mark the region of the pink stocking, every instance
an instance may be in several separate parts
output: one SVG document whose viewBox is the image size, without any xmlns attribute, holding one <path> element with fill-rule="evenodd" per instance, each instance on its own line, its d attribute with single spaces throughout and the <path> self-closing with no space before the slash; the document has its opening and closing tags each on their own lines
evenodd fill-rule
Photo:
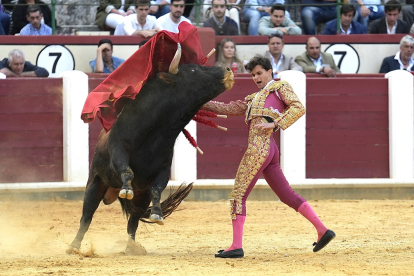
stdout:
<svg viewBox="0 0 414 276">
<path fill-rule="evenodd" d="M 318 233 L 318 242 L 328 229 L 326 227 L 318 217 L 311 207 L 307 202 L 303 202 L 298 209 L 298 212 L 302 215 L 312 223 L 316 229 Z"/>
<path fill-rule="evenodd" d="M 233 232 L 233 241 L 232 246 L 225 250 L 226 251 L 243 248 L 242 247 L 243 231 L 243 227 L 245 222 L 246 216 L 238 215 L 236 215 L 236 219 L 234 220 L 232 220 Z"/>
</svg>

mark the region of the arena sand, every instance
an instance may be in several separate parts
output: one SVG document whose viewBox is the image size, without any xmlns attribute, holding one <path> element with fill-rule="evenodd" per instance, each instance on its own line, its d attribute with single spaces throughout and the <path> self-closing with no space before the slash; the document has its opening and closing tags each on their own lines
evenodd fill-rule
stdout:
<svg viewBox="0 0 414 276">
<path fill-rule="evenodd" d="M 231 226 L 227 202 L 182 202 L 180 209 L 167 218 L 164 226 L 141 224 L 137 233 L 138 246 L 135 255 L 125 255 L 124 250 L 127 242 L 125 218 L 118 203 L 108 206 L 100 205 L 78 254 L 69 255 L 64 252 L 77 232 L 83 203 L 79 201 L 65 201 L 58 198 L 52 201 L 0 201 L 0 275 L 141 275 L 323 275 L 414 275 L 414 201 L 381 200 L 377 201 L 309 201 L 328 227 L 334 230 L 338 237 L 319 253 L 312 253 L 312 244 L 316 238 L 316 233 L 312 225 L 300 215 L 280 202 L 248 202 L 248 216 L 246 221 L 244 243 L 245 259 L 214 259 L 214 252 L 231 244 L 232 237 Z"/>
</svg>

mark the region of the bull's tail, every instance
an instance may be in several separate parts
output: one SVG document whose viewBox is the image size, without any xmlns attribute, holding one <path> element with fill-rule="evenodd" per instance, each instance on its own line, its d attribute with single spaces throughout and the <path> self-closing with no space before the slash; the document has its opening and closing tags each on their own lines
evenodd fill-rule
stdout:
<svg viewBox="0 0 414 276">
<path fill-rule="evenodd" d="M 193 187 L 193 183 L 188 184 L 184 183 L 179 186 L 176 191 L 172 186 L 170 190 L 170 195 L 161 204 L 162 213 L 164 219 L 171 215 L 178 207 L 183 200 L 188 196 Z M 120 200 L 120 204 L 121 202 L 122 209 L 127 216 L 133 212 L 137 211 L 135 206 L 130 206 L 132 205 L 130 200 Z M 140 221 L 147 223 L 153 223 L 148 220 L 151 212 L 151 205 L 145 212 L 143 216 L 141 217 Z"/>
</svg>

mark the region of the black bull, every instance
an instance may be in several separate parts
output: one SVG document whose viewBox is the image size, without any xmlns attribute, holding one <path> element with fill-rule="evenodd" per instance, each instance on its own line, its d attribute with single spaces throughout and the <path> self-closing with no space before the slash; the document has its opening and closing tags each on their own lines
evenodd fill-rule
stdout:
<svg viewBox="0 0 414 276">
<path fill-rule="evenodd" d="M 191 190 L 192 185 L 182 186 L 173 194 L 168 197 L 164 202 L 160 203 L 161 193 L 166 188 L 169 178 L 173 155 L 173 148 L 178 135 L 194 116 L 201 106 L 226 90 L 231 88 L 233 84 L 233 73 L 229 70 L 224 70 L 218 67 L 209 67 L 192 64 L 180 65 L 177 70 L 178 60 L 174 66 L 175 57 L 170 67 L 170 73 L 158 73 L 156 78 L 148 81 L 134 100 L 128 100 L 109 133 L 101 133 L 94 155 L 85 192 L 82 215 L 79 229 L 75 238 L 66 252 L 70 253 L 80 248 L 82 240 L 91 223 L 93 215 L 102 200 L 107 205 L 112 203 L 119 197 L 122 208 L 128 219 L 127 231 L 131 240 L 135 241 L 135 236 L 139 221 L 146 221 L 164 224 L 163 219 L 172 213 Z"/>
</svg>

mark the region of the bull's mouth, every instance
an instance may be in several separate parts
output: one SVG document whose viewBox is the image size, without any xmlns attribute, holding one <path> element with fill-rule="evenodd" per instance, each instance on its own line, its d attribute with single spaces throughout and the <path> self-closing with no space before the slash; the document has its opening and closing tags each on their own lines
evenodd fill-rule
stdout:
<svg viewBox="0 0 414 276">
<path fill-rule="evenodd" d="M 222 81 L 224 84 L 226 90 L 228 90 L 232 88 L 234 84 L 234 75 L 231 69 L 227 67 L 226 67 L 223 80 Z"/>
</svg>

